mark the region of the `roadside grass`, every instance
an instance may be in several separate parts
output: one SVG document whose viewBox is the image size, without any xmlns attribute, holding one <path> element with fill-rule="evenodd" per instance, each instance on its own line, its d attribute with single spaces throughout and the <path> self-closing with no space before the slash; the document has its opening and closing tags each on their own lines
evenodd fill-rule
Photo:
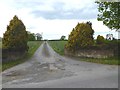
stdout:
<svg viewBox="0 0 120 90">
<path fill-rule="evenodd" d="M 77 56 L 78 60 L 83 61 L 95 63 L 103 64 L 116 65 L 120 65 L 120 60 L 119 62 L 120 58 L 116 57 L 104 58 L 88 58 L 78 57 Z M 64 47 L 67 42 L 68 41 L 49 41 L 50 46 L 55 50 L 53 51 L 55 51 L 61 55 L 64 55 Z"/>
<path fill-rule="evenodd" d="M 64 47 L 67 42 L 68 41 L 49 41 L 49 44 L 53 49 L 55 51 L 61 55 L 64 55 Z"/>
<path fill-rule="evenodd" d="M 29 41 L 28 44 L 29 48 L 27 56 L 27 58 L 30 58 L 32 55 L 33 57 L 33 55 L 37 49 L 38 49 L 42 42 L 43 41 Z"/>
<path fill-rule="evenodd" d="M 2 41 L 0 41 L 0 48 L 2 48 Z"/>
<path fill-rule="evenodd" d="M 38 41 L 29 41 L 28 43 L 29 49 L 27 54 L 24 55 L 26 56 L 19 58 L 21 59 L 18 59 L 14 61 L 12 61 L 5 63 L 2 64 L 2 71 L 3 71 L 14 66 L 22 63 L 26 61 L 33 56 L 33 55 L 37 49 L 38 49 L 42 42 Z"/>
<path fill-rule="evenodd" d="M 78 60 L 83 61 L 95 63 L 102 64 L 115 65 L 120 65 L 120 62 L 118 58 L 116 57 L 113 57 L 109 58 L 81 58 Z"/>
</svg>

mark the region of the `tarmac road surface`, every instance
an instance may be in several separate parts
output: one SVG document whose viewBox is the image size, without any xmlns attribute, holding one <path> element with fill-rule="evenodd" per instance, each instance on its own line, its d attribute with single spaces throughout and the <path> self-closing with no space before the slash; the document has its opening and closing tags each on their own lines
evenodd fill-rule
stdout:
<svg viewBox="0 0 120 90">
<path fill-rule="evenodd" d="M 18 65 L 3 72 L 2 73 L 2 88 L 118 88 L 118 66 L 112 65 L 105 65 L 93 63 L 85 62 L 68 57 L 59 55 L 55 52 L 53 50 L 49 45 L 47 42 L 42 42 L 44 43 L 40 46 L 31 59 L 22 64 Z"/>
</svg>

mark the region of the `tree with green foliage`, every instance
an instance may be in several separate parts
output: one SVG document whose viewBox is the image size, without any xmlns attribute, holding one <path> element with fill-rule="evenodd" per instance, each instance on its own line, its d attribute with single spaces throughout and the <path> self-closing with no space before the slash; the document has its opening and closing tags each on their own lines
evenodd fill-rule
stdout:
<svg viewBox="0 0 120 90">
<path fill-rule="evenodd" d="M 42 35 L 39 33 L 36 34 L 38 42 L 40 40 L 42 40 Z"/>
<path fill-rule="evenodd" d="M 26 32 L 28 33 L 28 41 L 35 41 L 36 39 L 35 38 L 35 34 L 30 32 Z"/>
<path fill-rule="evenodd" d="M 3 48 L 5 48 L 9 50 L 14 50 L 12 51 L 16 50 L 15 51 L 17 50 L 20 51 L 24 51 L 24 52 L 28 50 L 27 41 L 28 41 L 28 37 L 25 25 L 23 23 L 19 18 L 18 20 L 18 16 L 17 18 L 16 14 L 10 22 L 8 26 L 7 25 L 7 30 L 4 34 L 3 39 Z"/>
<path fill-rule="evenodd" d="M 116 29 L 116 30 L 120 29 L 120 2 L 101 2 L 97 1 L 96 3 L 98 4 L 98 12 L 99 10 L 98 19 L 97 17 L 98 21 L 103 21 L 103 24 L 107 26 L 112 30 L 112 29 Z"/>
<path fill-rule="evenodd" d="M 81 48 L 87 47 L 88 46 L 92 46 L 94 43 L 94 37 L 93 39 L 94 30 L 92 28 L 92 23 L 90 22 L 86 22 L 88 23 L 78 23 L 76 27 L 74 28 L 73 29 L 69 36 L 68 41 L 67 45 L 66 43 L 66 48 L 70 50 L 75 51 Z"/>
<path fill-rule="evenodd" d="M 66 38 L 63 34 L 60 39 L 61 40 L 65 40 L 65 38 Z"/>
<path fill-rule="evenodd" d="M 98 35 L 97 38 L 96 43 L 99 44 L 104 44 L 105 42 L 105 40 L 103 36 Z"/>
</svg>

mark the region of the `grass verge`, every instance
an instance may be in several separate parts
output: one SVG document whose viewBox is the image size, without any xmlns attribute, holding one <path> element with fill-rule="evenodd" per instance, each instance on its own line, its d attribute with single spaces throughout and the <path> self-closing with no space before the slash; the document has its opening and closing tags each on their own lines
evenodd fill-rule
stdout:
<svg viewBox="0 0 120 90">
<path fill-rule="evenodd" d="M 120 65 L 120 60 L 119 62 L 120 58 L 115 57 L 107 58 L 86 58 L 76 57 L 80 59 L 79 60 L 83 61 L 96 63 L 103 64 L 116 65 Z M 55 51 L 61 55 L 64 55 L 64 47 L 67 42 L 68 41 L 49 41 L 50 46 L 55 50 L 53 51 Z"/>
<path fill-rule="evenodd" d="M 53 49 L 55 51 L 61 55 L 64 55 L 64 47 L 67 42 L 68 41 L 49 41 L 49 44 Z"/>
<path fill-rule="evenodd" d="M 28 43 L 29 49 L 27 54 L 23 57 L 21 57 L 21 58 L 14 61 L 9 62 L 2 64 L 2 71 L 3 71 L 9 68 L 22 63 L 26 61 L 31 57 L 32 57 L 36 50 L 38 49 L 42 42 L 38 41 L 29 41 Z"/>
<path fill-rule="evenodd" d="M 115 65 L 120 65 L 119 59 L 115 57 L 110 57 L 112 58 L 80 58 L 81 61 L 91 62 L 94 63 L 102 64 Z"/>
<path fill-rule="evenodd" d="M 0 41 L 0 48 L 2 48 L 2 41 Z"/>
</svg>

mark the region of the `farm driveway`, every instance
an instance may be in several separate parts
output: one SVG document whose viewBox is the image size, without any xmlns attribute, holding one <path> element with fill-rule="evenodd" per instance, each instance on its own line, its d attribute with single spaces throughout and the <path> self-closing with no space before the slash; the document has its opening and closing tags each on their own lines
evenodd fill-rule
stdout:
<svg viewBox="0 0 120 90">
<path fill-rule="evenodd" d="M 5 88 L 117 88 L 118 86 L 118 66 L 110 65 L 106 65 L 91 63 L 87 62 L 79 61 L 73 58 L 62 56 L 59 55 L 55 52 L 53 50 L 49 45 L 47 42 L 44 42 L 39 48 L 36 52 L 31 59 L 24 63 L 4 71 L 3 73 L 2 71 L 2 87 Z"/>
</svg>

